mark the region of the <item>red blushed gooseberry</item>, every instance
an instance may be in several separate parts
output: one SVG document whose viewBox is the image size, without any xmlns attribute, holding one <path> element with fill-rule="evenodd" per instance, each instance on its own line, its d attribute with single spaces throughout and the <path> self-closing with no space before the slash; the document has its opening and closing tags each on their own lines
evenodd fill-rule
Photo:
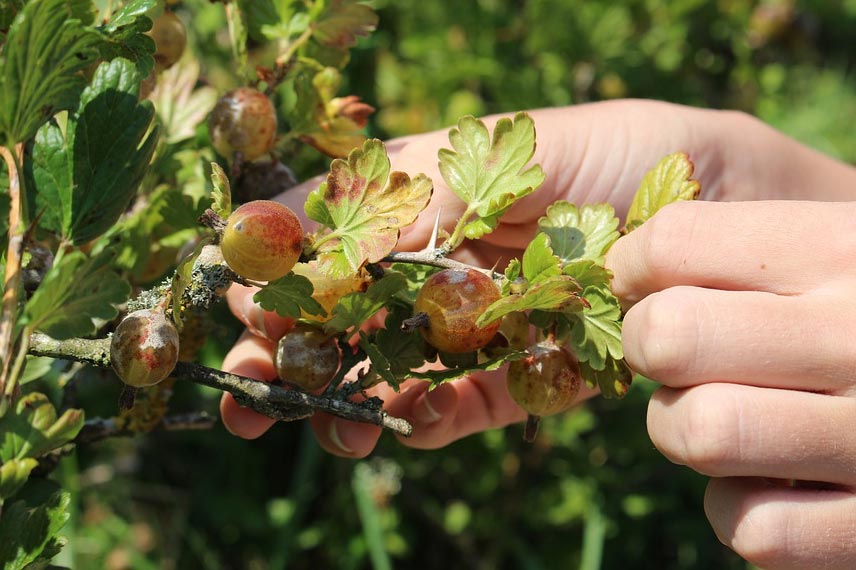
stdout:
<svg viewBox="0 0 856 570">
<path fill-rule="evenodd" d="M 219 154 L 231 160 L 235 153 L 240 153 L 244 161 L 252 161 L 268 153 L 273 146 L 277 127 L 276 112 L 270 99 L 258 90 L 247 87 L 242 87 L 225 94 L 217 102 L 209 118 L 209 130 L 213 146 Z"/>
<path fill-rule="evenodd" d="M 572 352 L 549 341 L 543 341 L 527 348 L 527 356 L 508 365 L 507 384 L 510 395 L 524 411 L 533 416 L 548 416 L 564 410 L 573 403 L 580 389 L 581 383 L 581 374 L 578 360 Z"/>
<path fill-rule="evenodd" d="M 124 384 L 137 388 L 155 385 L 169 376 L 178 361 L 179 347 L 179 334 L 173 322 L 160 309 L 142 309 L 128 314 L 119 324 L 111 337 L 110 351 L 111 365 Z"/>
<path fill-rule="evenodd" d="M 235 273 L 247 279 L 262 281 L 271 281 L 286 275 L 293 267 L 301 254 L 303 243 L 303 230 L 299 219 L 293 211 L 278 202 L 260 200 L 245 203 L 232 212 L 227 221 L 220 245 L 224 260 Z"/>
<path fill-rule="evenodd" d="M 428 320 L 427 326 L 419 328 L 420 332 L 428 343 L 441 351 L 451 353 L 461 353 L 473 351 L 483 347 L 493 338 L 500 326 L 500 319 L 481 327 L 476 326 L 476 321 L 489 306 L 500 298 L 500 290 L 490 277 L 483 273 L 474 269 L 444 269 L 428 278 L 418 293 L 415 303 L 415 313 L 426 313 Z"/>
</svg>

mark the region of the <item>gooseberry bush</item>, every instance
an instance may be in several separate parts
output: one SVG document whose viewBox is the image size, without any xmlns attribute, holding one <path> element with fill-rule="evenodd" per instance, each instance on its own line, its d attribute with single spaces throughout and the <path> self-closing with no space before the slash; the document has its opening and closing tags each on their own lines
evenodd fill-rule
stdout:
<svg viewBox="0 0 856 570">
<path fill-rule="evenodd" d="M 350 48 L 377 25 L 370 6 L 351 0 L 264 3 L 224 2 L 237 87 L 220 95 L 206 83 L 189 48 L 188 31 L 172 5 L 149 0 L 114 2 L 99 10 L 87 0 L 20 0 L 0 5 L 0 153 L 3 159 L 0 229 L 3 273 L 0 336 L 0 560 L 5 568 L 44 568 L 63 545 L 58 532 L 68 517 L 69 494 L 44 476 L 72 446 L 109 436 L 211 422 L 195 410 L 168 410 L 173 383 L 192 382 L 232 393 L 239 403 L 278 420 L 297 420 L 322 411 L 408 435 L 413 428 L 403 419 L 390 417 L 369 390 L 381 382 L 397 389 L 404 380 L 419 379 L 437 386 L 474 372 L 507 368 L 508 392 L 530 416 L 524 437 L 534 439 L 539 417 L 560 412 L 572 404 L 583 381 L 613 399 L 624 395 L 632 379 L 621 350 L 621 309 L 603 264 L 608 247 L 672 200 L 695 198 L 699 190 L 686 154 L 665 156 L 643 180 L 623 226 L 609 204 L 554 203 L 547 208 L 520 259 L 497 259 L 492 267 L 473 267 L 455 260 L 455 250 L 494 231 L 515 202 L 537 191 L 546 174 L 532 161 L 536 138 L 534 122 L 524 112 L 498 121 L 492 132 L 477 118 L 462 117 L 437 157 L 444 182 L 467 206 L 454 227 L 436 229 L 420 252 L 397 251 L 400 231 L 414 222 L 430 201 L 434 182 L 422 173 L 393 172 L 384 144 L 361 133 L 373 109 L 355 96 L 338 94 Z M 289 322 L 271 357 L 279 378 L 270 384 L 194 364 L 211 324 L 207 314 L 232 283 L 258 286 L 254 301 Z M 51 370 L 63 370 L 64 383 L 72 381 L 83 365 L 110 368 L 126 386 L 112 418 L 86 418 L 85 411 L 32 388 Z M 296 183 L 287 163 L 303 144 L 333 158 L 326 180 L 307 197 L 301 213 L 270 199 Z M 252 64 L 247 45 L 272 46 Z"/>
</svg>

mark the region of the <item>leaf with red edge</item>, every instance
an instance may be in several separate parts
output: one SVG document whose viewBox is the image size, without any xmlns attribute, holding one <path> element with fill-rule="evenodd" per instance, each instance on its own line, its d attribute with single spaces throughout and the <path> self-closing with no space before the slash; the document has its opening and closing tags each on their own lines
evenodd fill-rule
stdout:
<svg viewBox="0 0 856 570">
<path fill-rule="evenodd" d="M 421 173 L 411 179 L 406 173 L 390 172 L 390 162 L 383 143 L 375 138 L 351 152 L 347 160 L 337 159 L 333 161 L 327 180 L 306 199 L 305 210 L 308 217 L 327 227 L 312 236 L 310 248 L 318 257 L 320 270 L 334 277 L 341 277 L 353 274 L 365 264 L 378 262 L 393 250 L 398 241 L 400 229 L 412 223 L 429 202 L 433 189 L 431 180 Z"/>
</svg>

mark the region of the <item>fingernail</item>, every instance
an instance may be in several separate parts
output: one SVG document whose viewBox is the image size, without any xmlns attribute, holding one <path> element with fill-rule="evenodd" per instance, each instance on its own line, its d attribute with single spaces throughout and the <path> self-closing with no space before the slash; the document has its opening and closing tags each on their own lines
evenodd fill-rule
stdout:
<svg viewBox="0 0 856 570">
<path fill-rule="evenodd" d="M 328 430 L 328 435 L 333 444 L 341 451 L 346 454 L 352 454 L 353 450 L 346 446 L 342 441 L 339 435 L 338 431 L 338 427 L 339 421 L 334 419 L 330 423 Z"/>
<path fill-rule="evenodd" d="M 414 405 L 414 416 L 421 424 L 426 425 L 434 424 L 440 420 L 443 416 L 431 405 L 431 396 L 432 392 L 427 391 L 418 397 Z"/>
<path fill-rule="evenodd" d="M 253 295 L 248 295 L 243 299 L 242 310 L 243 316 L 248 329 L 257 336 L 270 340 L 264 321 L 264 312 L 258 306 L 253 299 Z"/>
</svg>

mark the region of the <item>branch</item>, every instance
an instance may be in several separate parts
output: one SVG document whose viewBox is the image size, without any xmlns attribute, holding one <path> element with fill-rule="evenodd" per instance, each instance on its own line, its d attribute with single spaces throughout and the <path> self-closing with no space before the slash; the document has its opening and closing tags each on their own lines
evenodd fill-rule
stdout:
<svg viewBox="0 0 856 570">
<path fill-rule="evenodd" d="M 9 236 L 7 248 L 4 281 L 4 290 L 2 298 L 2 310 L 0 314 L 0 364 L 0 395 L 11 390 L 16 379 L 9 376 L 14 342 L 14 325 L 17 321 L 18 290 L 21 279 L 21 265 L 24 242 L 24 232 L 22 216 L 21 181 L 19 174 L 20 162 L 23 156 L 23 145 L 17 144 L 14 155 L 7 147 L 0 146 L 0 154 L 5 162 L 9 179 L 10 210 L 9 215 Z M 8 381 L 11 386 L 5 386 Z"/>
<path fill-rule="evenodd" d="M 83 427 L 72 443 L 92 443 L 112 437 L 133 436 L 139 433 L 132 430 L 120 428 L 115 418 L 97 418 L 86 421 Z M 173 431 L 210 429 L 217 423 L 217 419 L 205 413 L 192 412 L 194 413 L 172 415 L 163 417 L 155 426 L 152 431 Z"/>
<path fill-rule="evenodd" d="M 392 262 L 418 264 L 431 266 L 446 269 L 454 269 L 465 270 L 470 269 L 478 271 L 485 274 L 495 280 L 499 276 L 494 271 L 485 269 L 447 258 L 443 250 L 423 250 L 418 252 L 392 252 L 382 259 L 385 262 Z"/>
<path fill-rule="evenodd" d="M 348 420 L 377 425 L 406 437 L 412 434 L 412 426 L 405 420 L 389 416 L 380 406 L 380 401 L 375 398 L 359 403 L 338 399 L 332 396 L 319 396 L 296 390 L 286 389 L 275 385 L 188 362 L 179 362 L 172 373 L 173 377 L 231 393 L 238 403 L 276 420 L 292 420 L 306 418 L 319 411 L 329 413 Z M 102 367 L 110 367 L 109 339 L 88 340 L 84 339 L 56 340 L 42 334 L 37 333 L 30 336 L 30 354 L 83 362 Z"/>
</svg>

